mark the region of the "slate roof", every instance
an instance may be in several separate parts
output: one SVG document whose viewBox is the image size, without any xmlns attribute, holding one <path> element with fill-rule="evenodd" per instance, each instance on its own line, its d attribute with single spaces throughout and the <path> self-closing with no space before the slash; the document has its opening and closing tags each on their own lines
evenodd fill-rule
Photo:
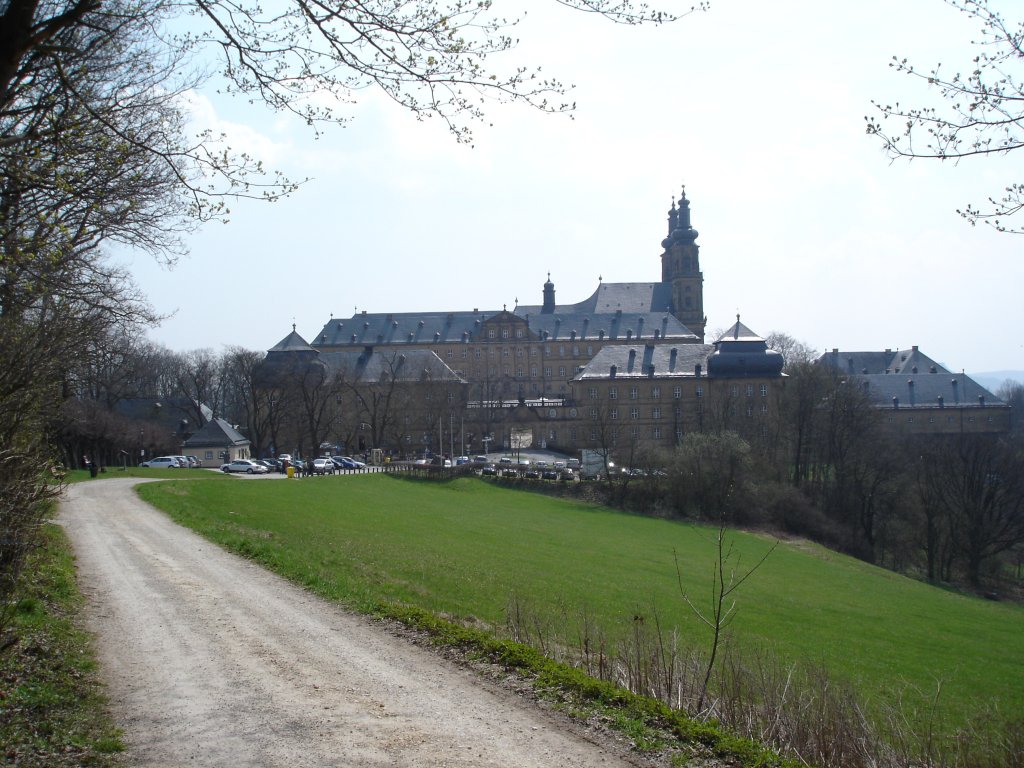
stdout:
<svg viewBox="0 0 1024 768">
<path fill-rule="evenodd" d="M 464 381 L 431 350 L 411 349 L 400 352 L 395 350 L 382 350 L 378 348 L 368 348 L 358 351 L 321 352 L 318 359 L 326 365 L 330 371 L 344 374 L 349 383 L 372 383 L 381 381 L 382 377 L 395 376 L 399 382 L 418 382 L 426 380 L 437 382 L 460 382 Z"/>
<path fill-rule="evenodd" d="M 313 351 L 313 349 L 300 334 L 297 333 L 293 324 L 293 330 L 284 338 L 268 351 L 271 352 L 304 352 Z"/>
<path fill-rule="evenodd" d="M 835 349 L 822 355 L 819 362 L 829 365 L 839 372 L 862 375 L 866 374 L 907 373 L 931 373 L 933 369 L 937 373 L 951 373 L 947 369 L 920 351 L 916 345 L 906 350 L 896 350 L 849 352 Z"/>
<path fill-rule="evenodd" d="M 346 319 L 334 318 L 324 325 L 312 342 L 313 347 L 419 344 L 449 344 L 482 341 L 481 330 L 485 322 L 502 313 L 498 311 L 464 311 L 460 312 L 361 313 Z M 603 330 L 604 339 L 618 340 L 630 338 L 654 339 L 656 331 L 658 337 L 684 342 L 697 339 L 696 335 L 665 309 L 655 311 L 636 307 L 599 311 L 579 308 L 590 305 L 584 304 L 557 307 L 554 313 L 541 313 L 541 307 L 518 306 L 513 314 L 526 320 L 534 338 L 553 340 L 586 339 L 598 340 Z"/>
<path fill-rule="evenodd" d="M 898 374 L 856 374 L 851 380 L 864 387 L 872 403 L 880 407 L 893 407 L 893 398 L 898 398 L 899 407 L 941 407 L 964 406 L 1005 406 L 1004 402 L 965 374 L 952 374 L 946 371 L 936 373 Z"/>
<path fill-rule="evenodd" d="M 738 314 L 736 323 L 724 332 L 714 344 L 715 352 L 708 358 L 707 371 L 711 376 L 738 377 L 759 377 L 780 375 L 784 366 L 784 359 L 778 351 L 768 349 L 766 340 L 741 322 Z"/>
<path fill-rule="evenodd" d="M 679 378 L 696 376 L 696 366 L 700 365 L 702 371 L 706 370 L 707 358 L 715 350 L 711 344 L 645 344 L 641 345 L 609 345 L 602 348 L 573 380 L 581 381 L 611 378 L 611 367 L 616 366 L 615 378 L 633 379 L 648 378 L 653 367 L 653 375 L 658 378 Z"/>
<path fill-rule="evenodd" d="M 671 313 L 672 305 L 671 287 L 669 283 L 653 282 L 651 283 L 601 283 L 591 296 L 576 304 L 556 306 L 556 312 L 571 315 L 613 314 L 619 312 L 633 314 L 658 314 Z M 518 305 L 514 311 L 521 316 L 540 314 L 542 305 Z"/>
<path fill-rule="evenodd" d="M 205 424 L 202 428 L 183 443 L 184 448 L 196 448 L 216 446 L 221 447 L 228 445 L 235 446 L 247 446 L 251 442 L 231 426 L 228 422 L 221 418 L 214 418 Z"/>
<path fill-rule="evenodd" d="M 739 315 L 737 315 L 737 320 L 735 324 L 725 331 L 722 334 L 717 341 L 746 341 L 763 342 L 766 340 L 744 325 L 740 320 Z"/>
</svg>

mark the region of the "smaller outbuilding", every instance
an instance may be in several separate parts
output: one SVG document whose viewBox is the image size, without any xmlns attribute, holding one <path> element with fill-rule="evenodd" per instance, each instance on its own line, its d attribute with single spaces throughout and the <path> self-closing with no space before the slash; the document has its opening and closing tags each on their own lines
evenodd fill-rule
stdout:
<svg viewBox="0 0 1024 768">
<path fill-rule="evenodd" d="M 200 461 L 200 466 L 214 468 L 219 467 L 223 464 L 238 459 L 249 459 L 251 442 L 226 421 L 220 418 L 214 418 L 205 424 L 202 428 L 183 443 L 183 450 L 186 455 L 196 455 Z"/>
</svg>

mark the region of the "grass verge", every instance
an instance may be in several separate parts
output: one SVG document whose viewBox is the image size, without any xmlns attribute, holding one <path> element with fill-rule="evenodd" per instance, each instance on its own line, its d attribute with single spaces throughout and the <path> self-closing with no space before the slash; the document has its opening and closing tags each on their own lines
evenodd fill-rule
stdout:
<svg viewBox="0 0 1024 768">
<path fill-rule="evenodd" d="M 119 734 L 107 712 L 105 697 L 96 676 L 89 635 L 76 625 L 84 601 L 76 586 L 73 557 L 63 533 L 57 526 L 46 525 L 41 535 L 42 546 L 35 550 L 25 568 L 24 587 L 15 611 L 12 630 L 18 639 L 0 655 L 0 753 L 5 764 L 28 768 L 69 768 L 76 765 L 103 768 L 116 765 L 116 755 L 124 748 Z"/>
</svg>

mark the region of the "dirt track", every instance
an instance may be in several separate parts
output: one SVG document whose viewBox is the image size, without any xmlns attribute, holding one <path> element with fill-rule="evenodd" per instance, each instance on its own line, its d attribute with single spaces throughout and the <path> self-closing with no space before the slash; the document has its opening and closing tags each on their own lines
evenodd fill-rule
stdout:
<svg viewBox="0 0 1024 768">
<path fill-rule="evenodd" d="M 595 744 L 598 739 L 527 702 L 357 616 L 353 616 L 216 547 L 176 524 L 136 498 L 131 478 L 78 483 L 69 488 L 59 517 L 75 546 L 82 588 L 89 599 L 88 626 L 96 634 L 100 661 L 117 718 L 130 745 L 124 763 L 133 766 L 431 766 L 620 766 L 641 764 L 613 744 Z"/>
</svg>

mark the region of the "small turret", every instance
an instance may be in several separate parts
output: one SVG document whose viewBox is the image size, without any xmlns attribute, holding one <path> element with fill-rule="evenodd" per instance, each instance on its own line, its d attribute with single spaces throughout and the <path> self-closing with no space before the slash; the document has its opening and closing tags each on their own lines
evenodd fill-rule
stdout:
<svg viewBox="0 0 1024 768">
<path fill-rule="evenodd" d="M 541 311 L 542 314 L 553 314 L 555 311 L 555 290 L 554 285 L 551 281 L 550 276 L 548 272 L 548 278 L 543 287 L 543 303 Z"/>
</svg>

